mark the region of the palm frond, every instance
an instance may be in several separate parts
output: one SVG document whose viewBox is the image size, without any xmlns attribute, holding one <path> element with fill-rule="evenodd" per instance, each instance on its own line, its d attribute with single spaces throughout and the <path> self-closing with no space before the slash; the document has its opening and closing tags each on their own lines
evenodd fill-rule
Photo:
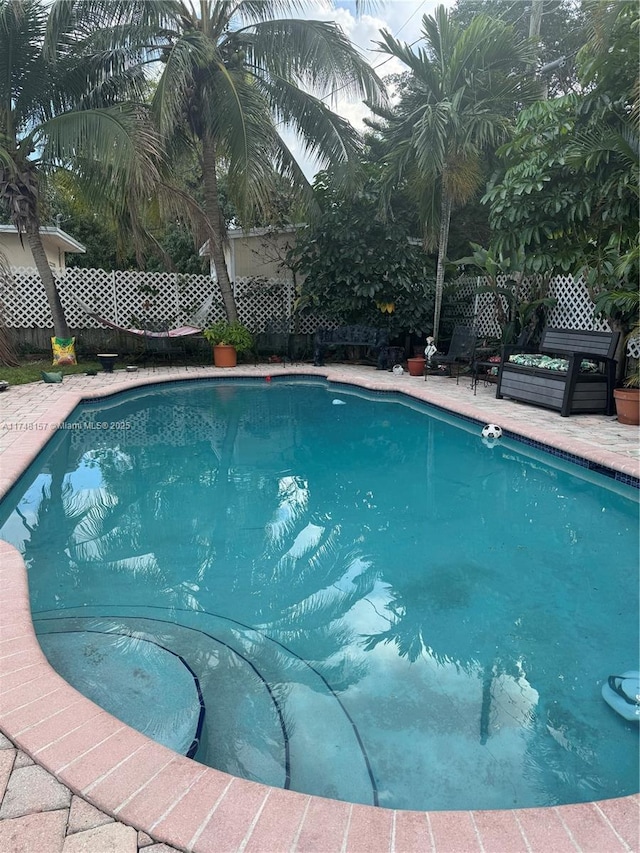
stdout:
<svg viewBox="0 0 640 853">
<path fill-rule="evenodd" d="M 630 123 L 625 127 L 615 128 L 604 126 L 597 128 L 592 128 L 579 132 L 572 141 L 569 162 L 575 164 L 583 164 L 590 169 L 594 168 L 609 154 L 616 154 L 629 169 L 631 174 L 636 176 L 635 182 L 637 187 L 638 167 L 640 160 L 640 138 Z"/>
<path fill-rule="evenodd" d="M 359 136 L 350 124 L 331 110 L 319 99 L 300 89 L 294 84 L 282 78 L 275 78 L 268 81 L 260 79 L 255 84 L 262 90 L 271 110 L 280 124 L 293 129 L 302 141 L 305 153 L 317 158 L 322 165 L 335 166 L 356 159 L 361 150 L 362 142 Z"/>
<path fill-rule="evenodd" d="M 252 28 L 237 31 L 234 35 L 247 52 L 247 65 L 255 75 L 273 76 L 293 81 L 314 93 L 326 96 L 338 91 L 345 96 L 362 98 L 374 104 L 383 104 L 386 100 L 384 85 L 335 23 L 309 20 L 281 19 L 264 21 Z"/>
<path fill-rule="evenodd" d="M 142 121 L 142 117 L 137 107 L 125 105 L 101 110 L 83 110 L 59 115 L 39 126 L 34 133 L 33 140 L 41 153 L 41 161 L 51 168 L 73 163 L 85 180 L 93 180 L 97 193 L 104 193 L 112 199 L 120 198 L 123 204 L 128 193 L 134 193 L 136 189 L 148 188 L 159 178 L 158 165 L 161 154 L 159 140 L 151 128 Z"/>
<path fill-rule="evenodd" d="M 317 200 L 313 188 L 293 154 L 282 137 L 276 133 L 274 160 L 274 165 L 278 173 L 289 179 L 293 190 L 293 202 L 299 204 L 308 216 L 313 216 L 317 209 Z"/>
</svg>

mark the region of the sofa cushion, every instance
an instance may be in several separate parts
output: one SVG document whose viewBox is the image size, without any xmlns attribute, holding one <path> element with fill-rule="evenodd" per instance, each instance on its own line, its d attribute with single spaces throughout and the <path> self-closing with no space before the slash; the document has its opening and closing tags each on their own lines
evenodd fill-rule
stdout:
<svg viewBox="0 0 640 853">
<path fill-rule="evenodd" d="M 540 368 L 555 371 L 568 371 L 569 361 L 566 359 L 553 357 L 548 355 L 538 354 L 514 354 L 509 357 L 509 362 L 519 365 L 530 367 Z M 580 367 L 581 372 L 597 372 L 599 366 L 594 362 L 586 359 L 582 359 Z"/>
</svg>

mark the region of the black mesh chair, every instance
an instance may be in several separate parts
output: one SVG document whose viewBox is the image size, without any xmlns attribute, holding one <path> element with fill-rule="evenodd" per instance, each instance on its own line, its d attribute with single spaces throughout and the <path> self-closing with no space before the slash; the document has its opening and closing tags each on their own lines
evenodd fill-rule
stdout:
<svg viewBox="0 0 640 853">
<path fill-rule="evenodd" d="M 510 345 L 501 345 L 499 357 L 490 360 L 488 349 L 476 349 L 472 365 L 472 390 L 476 396 L 478 382 L 482 380 L 486 383 L 496 383 L 498 378 L 497 374 L 501 361 L 508 357 L 511 353 L 532 351 L 531 342 L 535 333 L 535 327 L 527 327 L 520 332 L 516 341 Z"/>
<path fill-rule="evenodd" d="M 426 380 L 429 374 L 429 364 L 438 368 L 444 367 L 448 376 L 452 376 L 455 367 L 456 384 L 458 384 L 460 371 L 463 366 L 472 364 L 477 341 L 477 335 L 473 327 L 462 325 L 456 325 L 453 332 L 448 352 L 444 354 L 437 353 L 431 357 L 430 363 L 426 361 L 424 375 Z"/>
<path fill-rule="evenodd" d="M 160 362 L 171 366 L 178 360 L 184 360 L 186 354 L 184 338 L 168 336 L 168 327 L 160 327 L 147 330 L 154 332 L 162 332 L 160 336 L 145 334 L 142 338 L 142 350 L 135 360 L 141 362 L 144 368 L 149 362 L 155 368 Z"/>
<path fill-rule="evenodd" d="M 254 337 L 256 361 L 258 357 L 257 351 L 258 345 L 261 352 L 266 353 L 269 363 L 293 363 L 290 328 L 291 324 L 289 317 L 285 316 L 274 316 L 268 319 L 265 325 L 265 331 Z"/>
</svg>

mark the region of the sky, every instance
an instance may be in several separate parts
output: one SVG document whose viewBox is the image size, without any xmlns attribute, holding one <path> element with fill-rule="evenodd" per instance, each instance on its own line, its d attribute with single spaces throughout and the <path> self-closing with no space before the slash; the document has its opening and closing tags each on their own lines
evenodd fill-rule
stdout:
<svg viewBox="0 0 640 853">
<path fill-rule="evenodd" d="M 301 17 L 319 20 L 331 20 L 339 24 L 347 36 L 381 77 L 406 70 L 402 63 L 381 53 L 375 43 L 380 40 L 380 30 L 385 29 L 400 40 L 411 44 L 420 38 L 422 15 L 431 15 L 437 5 L 453 6 L 455 0 L 378 0 L 375 8 L 357 16 L 353 0 L 336 0 L 333 8 L 319 0 Z M 346 118 L 360 131 L 364 128 L 363 119 L 369 112 L 361 101 L 349 101 L 338 94 L 334 102 L 327 101 L 333 109 Z M 295 139 L 285 134 L 287 141 L 304 170 L 308 178 L 312 178 L 316 168 L 302 153 L 301 147 Z"/>
</svg>

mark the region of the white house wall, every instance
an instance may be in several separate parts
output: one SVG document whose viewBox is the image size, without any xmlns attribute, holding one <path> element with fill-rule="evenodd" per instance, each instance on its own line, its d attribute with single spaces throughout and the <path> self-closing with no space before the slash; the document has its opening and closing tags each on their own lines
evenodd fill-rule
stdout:
<svg viewBox="0 0 640 853">
<path fill-rule="evenodd" d="M 291 271 L 282 263 L 289 247 L 292 243 L 295 235 L 284 233 L 273 234 L 251 235 L 244 237 L 230 237 L 228 250 L 226 254 L 230 277 L 233 280 L 255 276 L 271 279 L 291 280 Z"/>
<path fill-rule="evenodd" d="M 40 228 L 40 234 L 47 261 L 52 270 L 57 274 L 63 274 L 66 268 L 66 253 L 85 253 L 85 247 L 57 226 L 46 226 Z M 15 226 L 9 225 L 0 225 L 0 250 L 6 257 L 10 267 L 14 269 L 35 267 L 35 263 L 25 235 L 21 240 Z"/>
<path fill-rule="evenodd" d="M 34 260 L 30 249 L 26 241 L 26 237 L 23 237 L 24 245 L 21 245 L 18 233 L 14 234 L 0 233 L 0 250 L 6 257 L 11 268 L 27 268 L 34 267 Z M 44 247 L 48 263 L 53 270 L 57 272 L 62 272 L 66 268 L 64 252 L 57 247 L 50 244 L 44 243 Z"/>
</svg>

